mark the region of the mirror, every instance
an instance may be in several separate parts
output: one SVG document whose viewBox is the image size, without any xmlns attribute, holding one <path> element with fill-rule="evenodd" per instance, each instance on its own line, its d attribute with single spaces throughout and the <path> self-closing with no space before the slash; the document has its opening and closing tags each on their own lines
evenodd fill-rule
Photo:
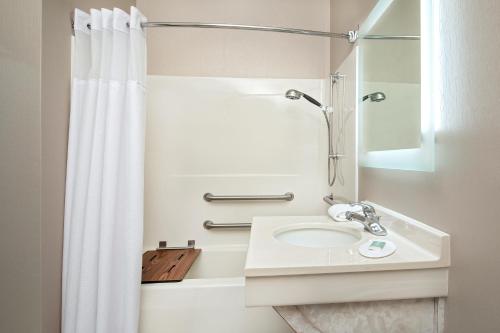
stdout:
<svg viewBox="0 0 500 333">
<path fill-rule="evenodd" d="M 380 0 L 360 28 L 358 75 L 359 145 L 360 165 L 367 167 L 412 170 L 432 171 L 434 167 L 434 133 L 432 123 L 432 104 L 429 100 L 432 86 L 430 67 L 432 55 L 429 51 L 433 41 L 429 39 L 432 28 L 431 9 L 433 0 Z"/>
</svg>

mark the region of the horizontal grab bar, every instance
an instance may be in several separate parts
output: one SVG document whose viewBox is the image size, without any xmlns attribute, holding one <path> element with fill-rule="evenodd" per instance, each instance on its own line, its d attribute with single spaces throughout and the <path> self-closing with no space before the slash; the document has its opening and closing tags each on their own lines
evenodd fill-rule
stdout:
<svg viewBox="0 0 500 333">
<path fill-rule="evenodd" d="M 209 193 L 205 193 L 203 196 L 204 200 L 208 202 L 215 201 L 276 201 L 280 200 L 287 201 L 292 201 L 294 198 L 294 193 L 288 192 L 282 195 L 216 195 Z"/>
<path fill-rule="evenodd" d="M 360 203 L 355 202 L 343 197 L 334 197 L 333 194 L 328 195 L 323 197 L 323 201 L 327 203 L 331 206 L 338 204 L 346 204 L 353 205 L 357 205 Z"/>
<path fill-rule="evenodd" d="M 217 228 L 224 229 L 228 229 L 245 228 L 249 228 L 251 227 L 251 223 L 235 223 L 219 224 L 212 222 L 214 221 L 206 220 L 203 224 L 204 228 L 208 230 L 213 229 L 219 229 Z"/>
</svg>

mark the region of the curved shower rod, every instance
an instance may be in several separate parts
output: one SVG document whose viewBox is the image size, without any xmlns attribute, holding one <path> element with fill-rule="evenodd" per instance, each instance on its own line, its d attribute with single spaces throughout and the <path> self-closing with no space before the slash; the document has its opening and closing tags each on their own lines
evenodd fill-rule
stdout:
<svg viewBox="0 0 500 333">
<path fill-rule="evenodd" d="M 274 32 L 296 34 L 315 36 L 326 37 L 341 38 L 349 40 L 350 42 L 354 42 L 357 37 L 357 31 L 350 31 L 347 33 L 340 33 L 309 30 L 301 29 L 266 26 L 246 25 L 236 24 L 214 23 L 190 22 L 145 22 L 140 25 L 144 28 L 155 27 L 177 27 L 198 28 L 221 29 L 243 30 L 256 31 Z"/>
<path fill-rule="evenodd" d="M 347 39 L 350 43 L 354 43 L 358 37 L 358 31 L 354 30 L 346 33 L 342 33 L 328 32 L 312 30 L 289 28 L 269 26 L 244 25 L 238 24 L 214 23 L 192 22 L 169 22 L 154 21 L 150 22 L 145 22 L 141 23 L 141 27 L 145 28 L 168 27 L 195 28 L 222 29 L 256 31 L 273 32 L 295 34 L 314 36 L 336 38 Z M 71 14 L 71 21 L 72 31 L 74 35 L 74 26 L 73 11 Z M 91 29 L 91 25 L 87 24 L 87 28 Z"/>
<path fill-rule="evenodd" d="M 346 39 L 351 43 L 354 43 L 360 37 L 357 30 L 352 30 L 345 33 L 328 32 L 311 30 L 300 29 L 268 26 L 244 25 L 238 24 L 212 23 L 191 22 L 147 22 L 141 23 L 141 27 L 145 28 L 156 27 L 173 27 L 196 28 L 221 29 L 239 30 L 256 31 L 273 32 L 295 34 L 324 37 Z M 412 35 L 364 35 L 360 38 L 367 39 L 405 40 L 420 40 L 420 36 Z"/>
<path fill-rule="evenodd" d="M 142 28 L 170 27 L 193 28 L 218 29 L 240 30 L 255 31 L 271 32 L 295 34 L 333 38 L 345 39 L 350 43 L 355 43 L 360 36 L 357 30 L 352 30 L 345 33 L 341 33 L 320 31 L 303 29 L 289 28 L 270 26 L 244 25 L 238 24 L 214 23 L 192 22 L 169 22 L 153 21 L 151 22 L 144 22 L 140 24 Z M 420 36 L 404 36 L 394 35 L 390 36 L 376 35 L 366 35 L 361 37 L 364 39 L 389 39 L 412 40 L 416 40 L 420 39 Z M 74 34 L 74 29 L 73 14 L 71 16 L 71 23 Z M 90 23 L 86 26 L 91 29 Z"/>
</svg>

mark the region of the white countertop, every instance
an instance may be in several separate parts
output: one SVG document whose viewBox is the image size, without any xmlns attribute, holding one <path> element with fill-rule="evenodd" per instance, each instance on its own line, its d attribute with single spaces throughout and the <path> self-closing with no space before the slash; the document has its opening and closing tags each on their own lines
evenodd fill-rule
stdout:
<svg viewBox="0 0 500 333">
<path fill-rule="evenodd" d="M 354 302 L 380 300 L 442 297 L 448 295 L 448 273 L 450 262 L 450 240 L 449 235 L 429 226 L 374 204 L 381 223 L 388 231 L 388 236 L 378 237 L 363 230 L 363 226 L 356 222 L 336 222 L 327 216 L 283 216 L 255 217 L 252 224 L 250 241 L 245 268 L 245 301 L 247 306 L 271 306 Z M 361 239 L 348 245 L 333 247 L 308 247 L 293 245 L 276 239 L 274 235 L 278 232 L 299 227 L 303 229 L 308 227 L 328 229 L 340 227 L 344 231 L 360 235 Z M 373 259 L 364 257 L 357 252 L 360 245 L 375 239 L 384 239 L 392 241 L 397 247 L 397 251 L 388 257 Z"/>
<path fill-rule="evenodd" d="M 387 228 L 389 235 L 382 237 L 377 237 L 363 230 L 363 226 L 356 222 L 337 222 L 327 216 L 286 216 L 256 217 L 253 220 L 249 248 L 245 268 L 245 276 L 264 276 L 335 273 L 393 270 L 448 267 L 450 263 L 449 256 L 449 235 L 417 221 L 388 214 L 389 211 L 377 205 L 377 212 L 381 216 L 381 224 Z M 299 225 L 312 225 L 339 226 L 361 231 L 362 239 L 348 247 L 324 248 L 315 248 L 292 245 L 275 239 L 273 235 L 284 226 Z M 387 239 L 396 244 L 397 248 L 395 253 L 387 257 L 374 259 L 364 257 L 358 253 L 358 246 L 372 239 Z"/>
</svg>

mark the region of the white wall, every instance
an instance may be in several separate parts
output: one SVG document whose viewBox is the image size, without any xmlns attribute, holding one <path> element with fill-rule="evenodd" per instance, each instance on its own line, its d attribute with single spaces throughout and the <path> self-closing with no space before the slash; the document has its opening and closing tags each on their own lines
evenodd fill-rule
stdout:
<svg viewBox="0 0 500 333">
<path fill-rule="evenodd" d="M 204 220 L 209 219 L 219 223 L 250 222 L 254 215 L 316 215 L 325 213 L 326 205 L 321 198 L 328 193 L 326 170 L 326 126 L 320 110 L 304 100 L 290 101 L 283 96 L 288 88 L 296 88 L 321 99 L 324 95 L 324 81 L 316 79 L 245 79 L 150 76 L 148 82 L 146 161 L 145 222 L 144 247 L 149 248 L 156 247 L 159 240 L 167 240 L 173 244 L 183 244 L 189 239 L 195 239 L 199 245 L 213 245 L 247 243 L 249 230 L 239 231 L 204 230 L 202 226 Z M 261 194 L 282 194 L 289 191 L 295 194 L 293 202 L 213 203 L 205 202 L 202 197 L 205 192 L 230 195 Z"/>
<path fill-rule="evenodd" d="M 339 80 L 333 87 L 333 98 L 334 116 L 333 120 L 334 134 L 334 147 L 339 143 L 339 149 L 338 153 L 344 155 L 340 160 L 340 164 L 337 174 L 337 179 L 332 189 L 333 197 L 350 201 L 357 201 L 358 195 L 357 136 L 357 118 L 358 120 L 357 107 L 358 96 L 357 89 L 357 80 L 358 70 L 357 66 L 358 56 L 358 51 L 356 47 L 335 71 L 345 76 L 344 80 Z M 342 118 L 344 123 L 344 143 L 341 144 L 342 140 L 338 140 L 338 135 L 341 126 L 339 125 Z M 343 104 L 344 110 L 343 117 L 340 116 L 340 111 Z M 345 88 L 345 95 L 342 93 Z"/>
</svg>

